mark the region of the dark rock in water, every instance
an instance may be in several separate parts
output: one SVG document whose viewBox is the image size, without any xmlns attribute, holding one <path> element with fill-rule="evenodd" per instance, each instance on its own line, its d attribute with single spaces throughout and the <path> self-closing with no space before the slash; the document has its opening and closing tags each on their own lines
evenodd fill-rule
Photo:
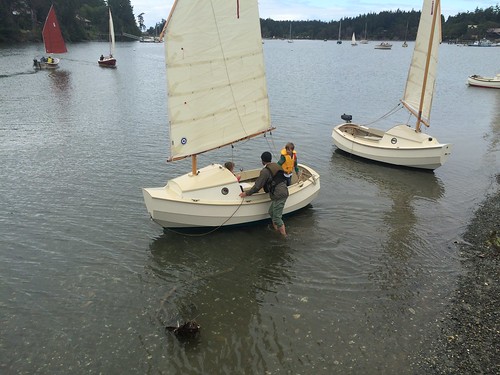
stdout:
<svg viewBox="0 0 500 375">
<path fill-rule="evenodd" d="M 184 323 L 184 324 L 172 327 L 167 325 L 166 330 L 173 332 L 179 339 L 190 339 L 197 338 L 200 333 L 200 325 L 196 321 L 192 320 Z"/>
</svg>

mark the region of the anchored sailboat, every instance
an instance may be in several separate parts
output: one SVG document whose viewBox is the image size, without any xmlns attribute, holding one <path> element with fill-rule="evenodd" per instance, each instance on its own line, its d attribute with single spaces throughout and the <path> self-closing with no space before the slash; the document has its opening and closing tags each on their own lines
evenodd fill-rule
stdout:
<svg viewBox="0 0 500 375">
<path fill-rule="evenodd" d="M 500 74 L 496 74 L 496 76 L 490 77 L 486 77 L 478 75 L 472 75 L 468 77 L 467 82 L 468 85 L 471 86 L 481 87 L 488 88 L 500 89 Z"/>
<path fill-rule="evenodd" d="M 342 44 L 341 35 L 341 20 L 339 23 L 339 28 L 338 35 L 337 44 Z"/>
<path fill-rule="evenodd" d="M 405 37 L 404 42 L 402 46 L 403 47 L 408 47 L 407 38 L 408 30 L 408 26 L 409 24 L 407 20 L 406 30 L 405 33 Z"/>
<path fill-rule="evenodd" d="M 351 122 L 352 116 L 343 114 L 342 118 L 346 123 L 336 126 L 332 133 L 333 141 L 338 148 L 346 152 L 368 159 L 401 166 L 429 169 L 433 170 L 444 164 L 450 155 L 452 147 L 450 144 L 441 144 L 436 138 L 421 132 L 421 125 L 430 126 L 430 116 L 437 68 L 438 50 L 441 39 L 441 21 L 440 0 L 424 0 L 415 46 L 403 97 L 401 101 L 403 105 L 416 119 L 416 124 L 414 129 L 405 124 L 399 124 L 386 131 L 355 124 Z"/>
<path fill-rule="evenodd" d="M 353 32 L 351 41 L 351 45 L 353 46 L 357 46 L 356 37 L 355 38 L 355 33 Z"/>
<path fill-rule="evenodd" d="M 289 37 L 288 42 L 289 43 L 293 43 L 292 34 L 292 24 L 290 23 Z"/>
<path fill-rule="evenodd" d="M 365 22 L 365 24 L 364 37 L 365 38 L 360 41 L 360 44 L 368 44 L 367 35 L 367 22 Z"/>
<path fill-rule="evenodd" d="M 166 186 L 143 189 L 145 204 L 152 219 L 164 228 L 216 227 L 250 223 L 267 219 L 270 202 L 269 194 L 260 192 L 242 199 L 239 194 L 258 177 L 260 169 L 241 171 L 240 182 L 230 171 L 219 164 L 212 164 L 201 169 L 197 169 L 197 155 L 267 133 L 274 129 L 271 124 L 257 0 L 239 2 L 239 8 L 226 0 L 176 0 L 168 17 L 165 37 L 168 92 L 167 99 L 170 130 L 170 162 L 191 156 L 192 162 L 191 172 L 169 180 Z M 293 177 L 283 214 L 291 213 L 307 206 L 318 195 L 320 188 L 320 176 L 312 168 L 299 164 L 300 174 Z"/>
</svg>

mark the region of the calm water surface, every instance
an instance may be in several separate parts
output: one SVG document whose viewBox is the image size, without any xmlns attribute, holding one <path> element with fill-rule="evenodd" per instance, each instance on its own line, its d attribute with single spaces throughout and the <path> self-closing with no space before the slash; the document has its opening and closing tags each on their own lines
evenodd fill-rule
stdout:
<svg viewBox="0 0 500 375">
<path fill-rule="evenodd" d="M 190 169 L 189 161 L 167 164 L 168 137 L 163 45 L 122 42 L 117 49 L 118 69 L 99 69 L 96 60 L 108 47 L 105 43 L 70 44 L 58 70 L 33 72 L 30 61 L 42 51 L 41 45 L 0 47 L 0 372 L 7 374 L 128 373 L 208 374 L 260 373 L 328 374 L 365 373 L 413 373 L 417 356 L 439 332 L 439 315 L 453 292 L 462 269 L 456 245 L 475 209 L 495 185 L 493 176 L 500 171 L 500 91 L 470 88 L 464 84 L 469 74 L 497 74 L 500 48 L 472 48 L 442 45 L 430 135 L 455 145 L 448 163 L 433 173 L 392 168 L 355 159 L 335 151 L 330 134 L 344 112 L 365 125 L 376 120 L 396 106 L 402 94 L 412 50 L 395 43 L 391 51 L 374 50 L 375 43 L 354 47 L 319 41 L 266 41 L 264 45 L 272 118 L 277 129 L 273 135 L 200 156 L 199 165 L 233 159 L 239 168 L 257 168 L 262 150 L 278 151 L 289 140 L 296 144 L 300 162 L 313 166 L 321 175 L 322 192 L 313 205 L 286 220 L 289 237 L 284 241 L 264 224 L 217 231 L 207 236 L 187 236 L 165 231 L 148 219 L 140 187 L 157 186 Z M 181 343 L 163 327 L 195 318 L 203 329 L 198 342 Z M 375 125 L 386 129 L 399 120 L 407 122 L 408 116 L 401 111 Z"/>
</svg>

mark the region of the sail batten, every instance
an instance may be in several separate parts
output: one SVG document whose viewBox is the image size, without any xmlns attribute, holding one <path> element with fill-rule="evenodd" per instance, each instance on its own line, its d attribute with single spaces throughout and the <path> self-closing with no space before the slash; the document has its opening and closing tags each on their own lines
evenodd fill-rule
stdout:
<svg viewBox="0 0 500 375">
<path fill-rule="evenodd" d="M 402 102 L 411 112 L 425 124 L 429 126 L 437 68 L 438 56 L 438 50 L 441 39 L 441 13 L 439 0 L 424 0 L 416 41 Z"/>
<path fill-rule="evenodd" d="M 202 0 L 190 1 L 176 0 L 167 23 L 165 37 L 166 51 L 168 107 L 171 145 L 170 150 L 172 160 L 204 152 L 261 134 L 271 129 L 268 98 L 257 2 L 229 2 L 225 0 Z"/>
<path fill-rule="evenodd" d="M 67 51 L 65 44 L 56 15 L 54 7 L 52 5 L 47 16 L 42 32 L 46 53 L 53 54 L 62 53 L 66 53 Z"/>
</svg>

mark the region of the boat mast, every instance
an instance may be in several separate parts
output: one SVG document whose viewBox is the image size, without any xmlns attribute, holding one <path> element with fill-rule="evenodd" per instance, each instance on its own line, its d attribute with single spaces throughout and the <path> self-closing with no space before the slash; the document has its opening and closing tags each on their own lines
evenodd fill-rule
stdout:
<svg viewBox="0 0 500 375">
<path fill-rule="evenodd" d="M 196 155 L 192 155 L 192 176 L 196 176 L 197 174 L 197 159 Z"/>
<path fill-rule="evenodd" d="M 429 39 L 424 75 L 423 77 L 424 79 L 422 87 L 421 95 L 417 120 L 415 132 L 420 132 L 421 123 L 425 123 L 423 125 L 430 126 L 422 120 L 422 110 L 424 101 L 427 82 L 428 73 L 433 45 L 434 36 L 437 17 L 441 18 L 441 14 L 438 15 L 436 11 L 438 8 L 440 11 L 440 0 L 435 0 L 434 6 L 432 10 L 433 14 L 432 24 L 431 31 Z"/>
</svg>

